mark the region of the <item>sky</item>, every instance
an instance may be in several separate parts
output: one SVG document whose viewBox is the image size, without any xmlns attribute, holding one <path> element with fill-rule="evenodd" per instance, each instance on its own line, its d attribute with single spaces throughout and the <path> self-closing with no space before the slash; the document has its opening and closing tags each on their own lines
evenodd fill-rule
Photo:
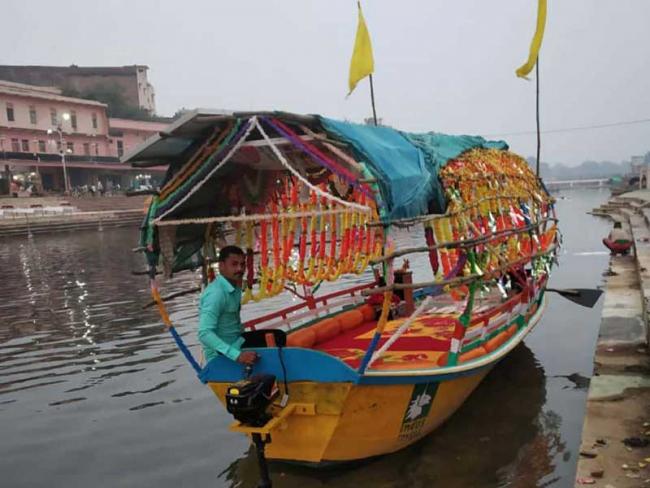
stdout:
<svg viewBox="0 0 650 488">
<path fill-rule="evenodd" d="M 359 121 L 371 115 L 368 81 L 364 80 L 350 97 L 346 98 L 348 73 L 357 20 L 355 0 L 108 0 L 100 1 L 76 0 L 3 0 L 4 23 L 0 32 L 0 64 L 27 64 L 96 66 L 149 65 L 149 80 L 155 87 L 158 114 L 170 115 L 182 107 L 239 110 L 273 109 Z M 535 81 L 518 79 L 513 72 L 526 60 L 537 16 L 537 0 L 363 0 L 362 5 L 373 44 L 375 63 L 375 93 L 378 116 L 388 125 L 408 131 L 476 134 L 505 139 L 514 151 L 525 157 L 535 155 Z M 547 28 L 540 56 L 540 109 L 542 130 L 554 130 L 650 119 L 650 0 L 548 0 Z M 622 161 L 650 151 L 650 122 L 603 128 L 542 134 L 542 162 L 576 165 L 585 160 Z"/>
</svg>

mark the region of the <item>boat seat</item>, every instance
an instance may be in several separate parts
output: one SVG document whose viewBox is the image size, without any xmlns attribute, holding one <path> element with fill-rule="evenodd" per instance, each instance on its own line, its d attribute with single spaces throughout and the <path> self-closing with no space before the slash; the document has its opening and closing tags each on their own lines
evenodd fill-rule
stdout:
<svg viewBox="0 0 650 488">
<path fill-rule="evenodd" d="M 365 304 L 353 310 L 347 310 L 331 317 L 324 319 L 309 326 L 295 331 L 291 333 L 287 336 L 287 346 L 292 347 L 312 348 L 320 344 L 327 342 L 343 333 L 353 329 L 361 325 L 374 319 L 375 311 L 371 305 Z"/>
<path fill-rule="evenodd" d="M 286 334 L 283 330 L 277 329 L 259 329 L 257 330 L 244 332 L 242 336 L 245 340 L 242 347 L 284 347 L 286 344 Z"/>
</svg>

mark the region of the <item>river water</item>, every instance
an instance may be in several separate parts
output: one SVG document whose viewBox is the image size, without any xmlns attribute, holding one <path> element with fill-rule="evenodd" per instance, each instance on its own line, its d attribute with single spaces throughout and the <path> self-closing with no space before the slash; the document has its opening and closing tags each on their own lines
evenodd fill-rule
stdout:
<svg viewBox="0 0 650 488">
<path fill-rule="evenodd" d="M 231 419 L 208 389 L 201 385 L 152 310 L 141 307 L 149 300 L 146 278 L 130 273 L 144 268 L 141 256 L 130 251 L 137 241 L 137 229 L 113 229 L 0 240 L 0 486 L 13 487 L 254 487 L 257 481 L 256 461 L 244 438 L 227 430 Z M 549 305 L 541 322 L 521 347 L 499 364 L 455 415 L 438 431 L 403 451 L 355 466 L 318 471 L 282 464 L 271 465 L 275 487 L 360 486 L 395 487 L 572 487 L 602 302 L 590 311 L 549 293 Z M 559 193 L 557 207 L 565 242 L 559 264 L 550 282 L 553 287 L 596 287 L 609 260 L 599 240 L 609 230 L 609 223 L 585 214 L 610 196 L 606 190 L 576 190 Z M 197 296 L 189 295 L 170 303 L 171 318 L 187 342 L 195 346 Z M 171 292 L 195 285 L 198 277 L 187 272 L 165 290 Z M 410 260 L 417 273 L 424 260 Z M 397 241 L 410 241 L 414 235 L 402 234 Z"/>
</svg>

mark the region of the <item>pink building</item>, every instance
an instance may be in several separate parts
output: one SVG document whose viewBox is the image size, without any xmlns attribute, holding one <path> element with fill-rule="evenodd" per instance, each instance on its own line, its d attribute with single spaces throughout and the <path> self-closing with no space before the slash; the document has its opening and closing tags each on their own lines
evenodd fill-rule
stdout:
<svg viewBox="0 0 650 488">
<path fill-rule="evenodd" d="M 115 118 L 110 118 L 109 121 L 110 126 L 109 135 L 111 139 L 111 147 L 114 154 L 120 157 L 124 154 L 143 142 L 150 136 L 164 130 L 168 124 L 159 122 L 144 121 Z"/>
<path fill-rule="evenodd" d="M 68 188 L 94 184 L 100 181 L 105 184 L 129 187 L 135 174 L 131 169 L 119 163 L 119 155 L 165 127 L 162 123 L 113 119 L 114 127 L 110 127 L 105 104 L 95 101 L 62 96 L 60 89 L 0 81 L 0 171 L 4 170 L 4 182 L 0 186 L 0 193 L 7 192 L 10 175 L 22 172 L 37 174 L 44 190 L 60 191 L 65 189 L 63 174 L 65 169 L 68 179 Z"/>
</svg>

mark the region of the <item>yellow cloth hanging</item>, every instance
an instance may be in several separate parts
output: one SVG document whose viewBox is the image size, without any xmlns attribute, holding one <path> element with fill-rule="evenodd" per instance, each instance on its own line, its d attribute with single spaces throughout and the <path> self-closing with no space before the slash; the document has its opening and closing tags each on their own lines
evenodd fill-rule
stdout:
<svg viewBox="0 0 650 488">
<path fill-rule="evenodd" d="M 371 42 L 367 27 L 362 12 L 360 2 L 358 2 L 358 23 L 356 37 L 350 65 L 349 80 L 349 91 L 348 95 L 350 95 L 359 81 L 373 73 L 374 69 L 374 61 Z"/>
<path fill-rule="evenodd" d="M 519 77 L 526 78 L 537 62 L 538 57 L 542 42 L 545 28 L 547 9 L 547 0 L 538 0 L 538 13 L 536 30 L 531 44 L 529 56 L 527 62 L 516 70 L 516 75 Z"/>
</svg>

